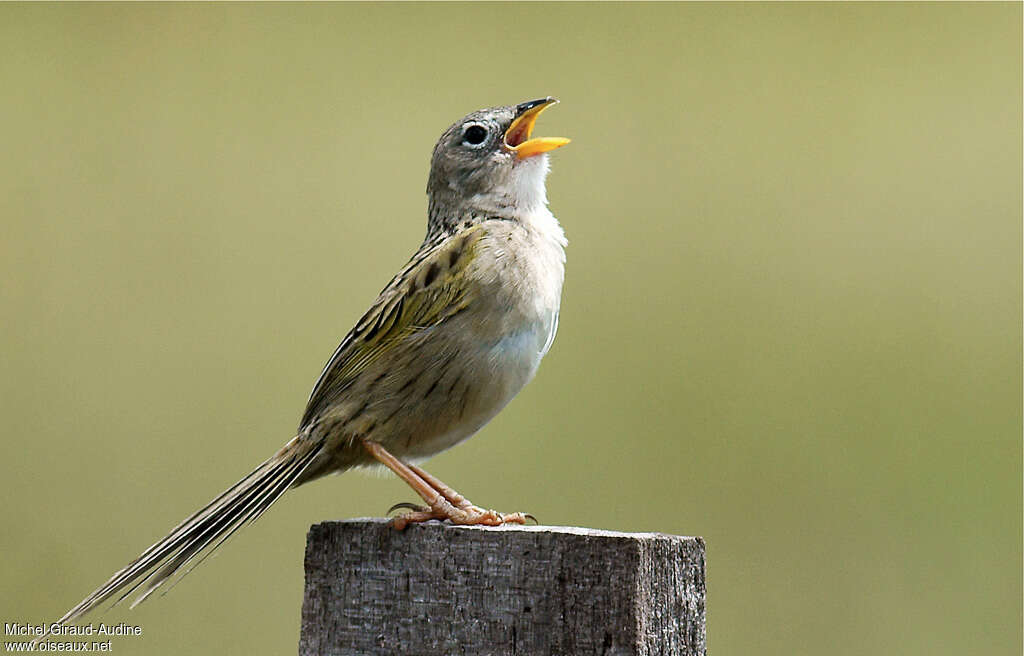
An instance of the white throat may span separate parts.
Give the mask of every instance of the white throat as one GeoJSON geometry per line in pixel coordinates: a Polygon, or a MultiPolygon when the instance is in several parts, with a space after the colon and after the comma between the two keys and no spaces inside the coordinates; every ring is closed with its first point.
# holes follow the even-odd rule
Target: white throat
{"type": "Polygon", "coordinates": [[[546,178],[550,170],[549,160],[546,153],[517,163],[513,170],[510,183],[505,191],[507,197],[512,199],[516,217],[526,225],[537,231],[541,237],[557,245],[560,258],[564,263],[564,253],[560,250],[568,244],[563,229],[547,207],[548,201],[546,193],[546,178]]]}
{"type": "Polygon", "coordinates": [[[532,213],[547,207],[546,179],[550,170],[549,159],[547,155],[543,154],[516,163],[513,168],[509,188],[505,190],[512,199],[515,206],[525,214],[532,213]]]}
{"type": "Polygon", "coordinates": [[[550,168],[547,154],[542,154],[515,163],[507,177],[483,194],[477,194],[470,199],[470,205],[485,212],[506,215],[510,212],[518,218],[524,217],[539,211],[546,211],[547,201],[545,181],[550,168]]]}

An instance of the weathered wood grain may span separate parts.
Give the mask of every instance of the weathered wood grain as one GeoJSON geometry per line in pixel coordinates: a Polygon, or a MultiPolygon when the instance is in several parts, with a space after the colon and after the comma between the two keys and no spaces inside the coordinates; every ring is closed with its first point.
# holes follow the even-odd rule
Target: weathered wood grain
{"type": "Polygon", "coordinates": [[[561,654],[566,655],[701,655],[705,654],[705,546],[702,539],[649,533],[633,534],[567,527],[459,527],[433,522],[395,531],[382,520],[351,520],[313,525],[309,533],[305,561],[306,580],[299,651],[300,655],[413,654],[447,655],[561,654]]]}

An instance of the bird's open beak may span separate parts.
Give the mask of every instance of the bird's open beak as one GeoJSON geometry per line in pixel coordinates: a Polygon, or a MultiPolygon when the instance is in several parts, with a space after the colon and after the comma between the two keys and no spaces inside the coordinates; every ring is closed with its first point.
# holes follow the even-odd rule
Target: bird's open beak
{"type": "Polygon", "coordinates": [[[504,136],[505,145],[515,152],[518,159],[522,159],[541,154],[556,149],[569,143],[570,139],[559,137],[548,137],[530,138],[535,122],[542,111],[548,107],[558,102],[555,98],[547,98],[526,102],[516,106],[517,114],[504,136]]]}

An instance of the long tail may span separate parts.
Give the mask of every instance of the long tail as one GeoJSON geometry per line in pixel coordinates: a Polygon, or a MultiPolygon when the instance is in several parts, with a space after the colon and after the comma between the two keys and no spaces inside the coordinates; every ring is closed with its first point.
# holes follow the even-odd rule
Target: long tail
{"type": "Polygon", "coordinates": [[[64,615],[57,623],[66,624],[87,613],[116,595],[120,595],[114,603],[118,603],[140,588],[141,592],[130,606],[136,606],[174,575],[191,563],[196,562],[178,575],[178,580],[192,570],[238,529],[261,516],[303,473],[322,448],[322,442],[300,435],[289,442],[277,453],[208,504],[184,520],[165,537],[150,547],[64,615]]]}

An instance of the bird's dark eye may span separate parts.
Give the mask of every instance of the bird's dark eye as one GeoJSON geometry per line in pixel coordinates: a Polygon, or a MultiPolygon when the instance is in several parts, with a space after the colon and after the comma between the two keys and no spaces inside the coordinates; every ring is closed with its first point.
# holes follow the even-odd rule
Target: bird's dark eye
{"type": "Polygon", "coordinates": [[[466,144],[473,145],[479,145],[483,143],[487,137],[487,129],[480,125],[474,124],[465,128],[463,135],[463,140],[466,144]]]}

